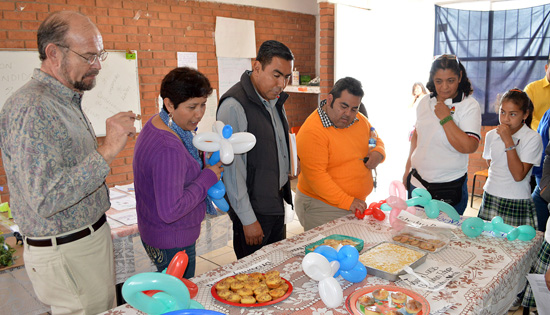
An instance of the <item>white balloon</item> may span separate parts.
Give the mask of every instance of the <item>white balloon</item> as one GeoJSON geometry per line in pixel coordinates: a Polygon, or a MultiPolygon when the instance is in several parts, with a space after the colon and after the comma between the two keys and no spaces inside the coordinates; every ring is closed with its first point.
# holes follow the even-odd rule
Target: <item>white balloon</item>
{"type": "Polygon", "coordinates": [[[219,143],[220,145],[220,159],[222,163],[227,165],[232,163],[232,162],[234,158],[233,148],[230,142],[226,139],[220,139],[219,143]]]}
{"type": "Polygon", "coordinates": [[[213,132],[204,132],[198,134],[193,137],[193,145],[198,149],[207,152],[214,152],[220,150],[220,143],[221,137],[217,134],[213,132]]]}
{"type": "Polygon", "coordinates": [[[331,266],[329,262],[325,257],[320,254],[313,252],[307,254],[304,258],[302,262],[302,267],[307,276],[308,276],[314,280],[319,281],[324,279],[333,275],[331,266]]]}
{"type": "Polygon", "coordinates": [[[340,268],[340,264],[338,260],[333,260],[335,261],[330,262],[331,269],[332,271],[332,275],[330,276],[334,276],[335,273],[336,275],[336,273],[340,268]]]}
{"type": "Polygon", "coordinates": [[[223,129],[225,125],[222,121],[215,121],[212,127],[213,132],[217,133],[222,139],[223,137],[223,129]]]}
{"type": "Polygon", "coordinates": [[[336,279],[332,277],[327,277],[319,282],[319,293],[322,300],[328,308],[335,308],[341,305],[343,301],[343,291],[340,285],[336,279]]]}
{"type": "Polygon", "coordinates": [[[233,134],[229,139],[229,142],[233,145],[234,154],[240,154],[245,153],[249,151],[254,147],[256,143],[256,139],[254,135],[250,133],[246,132],[241,132],[233,134]]]}

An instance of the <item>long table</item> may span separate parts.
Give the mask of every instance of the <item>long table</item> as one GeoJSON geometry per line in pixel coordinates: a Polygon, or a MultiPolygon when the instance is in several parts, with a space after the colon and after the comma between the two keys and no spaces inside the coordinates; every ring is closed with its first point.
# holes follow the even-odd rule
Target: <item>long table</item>
{"type": "MultiPolygon", "coordinates": [[[[365,240],[365,249],[385,241],[391,241],[392,232],[389,226],[374,220],[358,220],[352,214],[296,236],[265,247],[254,254],[191,279],[200,289],[195,299],[207,309],[229,314],[326,314],[327,308],[318,295],[318,283],[306,276],[301,267],[303,256],[292,251],[297,245],[313,240],[320,234],[324,235],[339,234],[352,236],[365,240]],[[258,271],[263,272],[274,269],[279,271],[282,277],[290,281],[294,288],[292,294],[285,300],[276,304],[261,308],[244,308],[227,305],[213,298],[210,291],[212,282],[235,270],[243,269],[268,259],[269,264],[259,267],[258,271]]],[[[459,237],[441,251],[428,254],[428,259],[452,264],[465,271],[452,281],[442,290],[432,292],[406,286],[402,280],[393,282],[369,275],[361,282],[353,284],[339,277],[338,280],[343,289],[344,300],[353,292],[364,287],[376,285],[397,285],[415,291],[426,298],[432,307],[432,313],[435,305],[445,305],[449,307],[436,314],[506,314],[516,295],[526,282],[525,276],[534,261],[543,241],[543,234],[538,231],[535,238],[528,242],[508,240],[487,235],[482,235],[476,238],[467,238],[459,228],[453,232],[459,237]]],[[[144,314],[127,304],[102,314],[144,314]]],[[[345,305],[332,309],[332,314],[348,314],[345,305]]]]}

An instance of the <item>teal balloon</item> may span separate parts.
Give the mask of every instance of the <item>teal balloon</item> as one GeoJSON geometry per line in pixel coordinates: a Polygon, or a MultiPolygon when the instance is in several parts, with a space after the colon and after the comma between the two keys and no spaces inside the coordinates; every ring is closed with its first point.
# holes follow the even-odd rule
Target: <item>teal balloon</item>
{"type": "Polygon", "coordinates": [[[451,219],[455,221],[459,221],[460,220],[460,216],[454,207],[445,202],[437,200],[438,201],[436,201],[440,210],[448,215],[451,219]]]}
{"type": "Polygon", "coordinates": [[[352,269],[348,270],[340,270],[340,275],[346,280],[351,282],[356,283],[363,281],[367,275],[367,270],[365,266],[362,263],[358,262],[352,269]]]}
{"type": "MultiPolygon", "coordinates": [[[[125,300],[133,307],[148,314],[154,315],[158,315],[177,310],[190,308],[191,302],[190,295],[188,290],[181,280],[173,276],[161,273],[152,272],[136,274],[127,280],[122,287],[122,294],[125,300]],[[151,297],[142,292],[149,290],[162,290],[151,297]]],[[[192,304],[196,307],[198,302],[192,304]]]]}
{"type": "Polygon", "coordinates": [[[391,211],[392,209],[393,208],[386,203],[385,203],[381,205],[380,208],[383,211],[391,211]]]}
{"type": "Polygon", "coordinates": [[[514,229],[508,233],[506,237],[509,241],[513,241],[518,238],[520,233],[519,231],[520,230],[516,228],[514,229]]]}
{"type": "Polygon", "coordinates": [[[481,218],[476,217],[472,217],[467,219],[462,223],[461,228],[464,234],[468,236],[469,237],[474,238],[478,236],[483,232],[484,222],[481,218]]]}
{"type": "Polygon", "coordinates": [[[532,226],[526,225],[522,225],[517,228],[519,230],[519,234],[518,239],[522,241],[528,241],[532,239],[536,236],[536,231],[532,226]]]}
{"type": "Polygon", "coordinates": [[[438,217],[440,212],[438,205],[436,200],[430,200],[430,202],[426,205],[424,206],[427,217],[433,219],[438,217]]]}

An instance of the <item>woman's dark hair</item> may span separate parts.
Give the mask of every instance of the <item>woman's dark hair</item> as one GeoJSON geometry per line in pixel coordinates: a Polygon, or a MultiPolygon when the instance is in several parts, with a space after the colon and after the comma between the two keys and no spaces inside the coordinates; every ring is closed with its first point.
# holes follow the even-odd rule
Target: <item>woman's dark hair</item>
{"type": "Polygon", "coordinates": [[[498,101],[495,105],[495,110],[499,113],[500,106],[503,102],[508,101],[513,103],[517,105],[523,113],[529,113],[527,118],[525,120],[525,124],[530,128],[531,123],[534,109],[534,106],[527,93],[516,88],[515,88],[508,91],[501,95],[496,96],[498,101]]]}
{"type": "Polygon", "coordinates": [[[439,56],[433,61],[428,82],[425,87],[437,97],[437,93],[433,79],[433,78],[438,70],[444,70],[449,69],[453,71],[456,75],[460,77],[462,72],[461,82],[460,80],[458,87],[458,92],[462,92],[467,96],[473,93],[473,89],[467,75],[465,68],[456,56],[448,54],[443,55],[439,56]]]}
{"type": "Polygon", "coordinates": [[[273,58],[274,57],[278,57],[288,61],[294,60],[294,56],[291,51],[287,46],[280,42],[273,40],[270,40],[263,42],[259,49],[256,59],[262,66],[262,70],[266,66],[270,64],[273,58]]]}
{"type": "MultiPolygon", "coordinates": [[[[212,88],[208,79],[208,78],[198,71],[188,67],[183,67],[179,68],[176,68],[170,71],[162,80],[160,94],[163,100],[166,98],[170,99],[173,104],[175,110],[182,103],[192,98],[203,97],[207,97],[212,93],[212,88]]],[[[163,109],[167,111],[166,105],[163,103],[163,109]]]]}

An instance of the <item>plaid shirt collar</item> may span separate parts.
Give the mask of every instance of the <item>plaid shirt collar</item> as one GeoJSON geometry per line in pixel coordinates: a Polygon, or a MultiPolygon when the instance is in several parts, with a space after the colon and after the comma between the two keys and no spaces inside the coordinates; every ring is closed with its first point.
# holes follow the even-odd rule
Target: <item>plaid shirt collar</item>
{"type": "MultiPolygon", "coordinates": [[[[337,128],[332,122],[325,111],[323,110],[323,106],[325,106],[327,102],[327,100],[326,99],[321,101],[317,109],[318,114],[319,114],[323,127],[327,128],[333,126],[337,128]]],[[[359,120],[356,116],[355,119],[347,126],[345,128],[349,127],[359,120]]]]}

